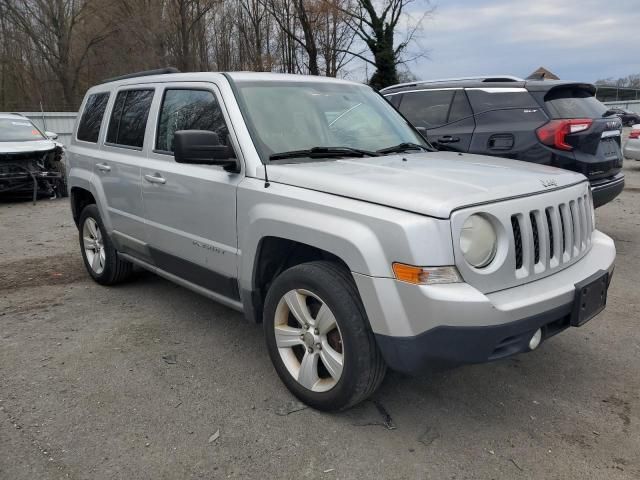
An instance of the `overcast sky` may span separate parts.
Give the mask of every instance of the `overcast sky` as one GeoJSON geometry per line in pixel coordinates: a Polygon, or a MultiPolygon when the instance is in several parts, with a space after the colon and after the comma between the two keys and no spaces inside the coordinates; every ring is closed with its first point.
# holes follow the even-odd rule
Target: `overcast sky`
{"type": "MultiPolygon", "coordinates": [[[[420,79],[455,77],[459,76],[493,74],[512,74],[524,77],[540,66],[546,67],[563,79],[591,81],[607,77],[620,77],[640,72],[640,0],[435,0],[436,9],[431,19],[426,19],[419,43],[429,51],[430,59],[422,59],[409,65],[410,70],[420,79]]],[[[414,18],[425,4],[423,0],[417,0],[412,6],[414,18]]]]}

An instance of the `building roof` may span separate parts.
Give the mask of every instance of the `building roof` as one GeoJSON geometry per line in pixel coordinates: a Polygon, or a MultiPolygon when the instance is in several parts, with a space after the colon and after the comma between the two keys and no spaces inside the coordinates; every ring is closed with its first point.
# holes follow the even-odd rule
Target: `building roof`
{"type": "Polygon", "coordinates": [[[539,80],[559,80],[560,78],[552,72],[544,67],[541,66],[530,74],[526,79],[539,80]]]}

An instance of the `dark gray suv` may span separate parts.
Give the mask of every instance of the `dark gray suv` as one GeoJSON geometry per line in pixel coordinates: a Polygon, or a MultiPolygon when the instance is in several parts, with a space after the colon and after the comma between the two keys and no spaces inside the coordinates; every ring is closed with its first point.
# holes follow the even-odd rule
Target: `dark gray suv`
{"type": "Polygon", "coordinates": [[[612,116],[606,106],[595,98],[595,87],[591,84],[562,81],[527,81],[513,77],[504,76],[419,82],[396,85],[380,91],[438,149],[497,156],[559,167],[584,174],[590,181],[595,206],[599,207],[615,198],[624,188],[624,176],[622,172],[621,133],[622,125],[618,116],[612,116]]]}

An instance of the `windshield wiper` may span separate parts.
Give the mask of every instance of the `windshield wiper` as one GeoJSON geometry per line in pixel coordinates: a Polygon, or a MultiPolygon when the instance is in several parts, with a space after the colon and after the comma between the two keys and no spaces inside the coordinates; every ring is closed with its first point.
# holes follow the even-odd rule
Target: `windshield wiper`
{"type": "Polygon", "coordinates": [[[407,142],[404,142],[397,145],[377,150],[377,153],[381,154],[392,153],[401,153],[410,150],[416,150],[431,151],[426,147],[419,144],[407,142]]]}
{"type": "Polygon", "coordinates": [[[349,147],[314,147],[309,149],[289,151],[271,154],[268,160],[276,160],[294,158],[302,158],[306,157],[313,158],[344,157],[350,157],[379,156],[381,153],[349,147]]]}

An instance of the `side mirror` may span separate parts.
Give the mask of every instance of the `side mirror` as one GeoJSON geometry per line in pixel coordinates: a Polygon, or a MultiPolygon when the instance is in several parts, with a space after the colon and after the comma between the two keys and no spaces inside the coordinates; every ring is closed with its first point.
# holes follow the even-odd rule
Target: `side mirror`
{"type": "Polygon", "coordinates": [[[232,147],[221,144],[219,137],[216,133],[204,130],[181,130],[174,133],[174,158],[177,163],[214,165],[223,166],[225,170],[230,171],[239,172],[239,167],[238,162],[234,151],[232,147]]]}
{"type": "Polygon", "coordinates": [[[47,131],[44,132],[44,133],[47,138],[51,140],[57,140],[58,138],[58,134],[53,132],[47,131]]]}

